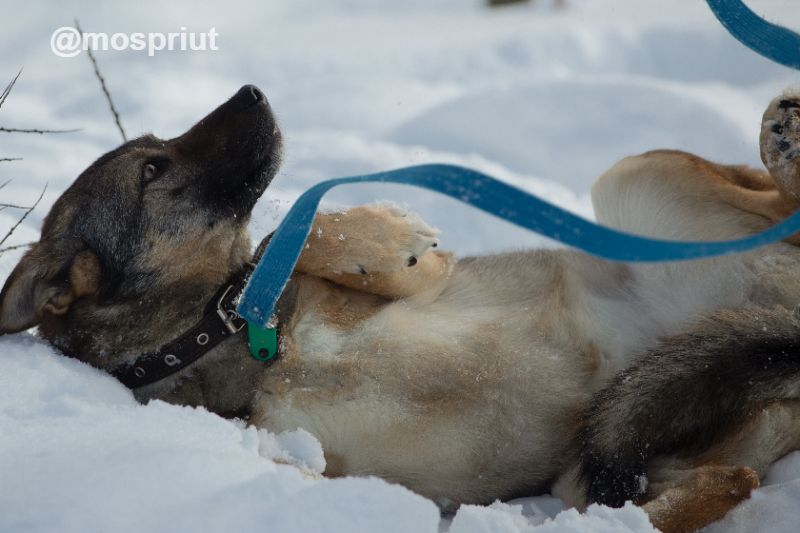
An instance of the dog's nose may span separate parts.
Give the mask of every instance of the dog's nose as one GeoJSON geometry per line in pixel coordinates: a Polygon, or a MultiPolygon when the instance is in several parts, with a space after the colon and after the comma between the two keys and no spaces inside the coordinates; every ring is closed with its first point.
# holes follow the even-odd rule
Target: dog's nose
{"type": "Polygon", "coordinates": [[[266,97],[260,89],[254,85],[245,85],[240,89],[232,99],[244,109],[260,102],[266,101],[266,97]]]}
{"type": "Polygon", "coordinates": [[[248,85],[244,87],[249,90],[251,96],[255,102],[261,101],[266,99],[264,94],[259,88],[254,85],[248,85]]]}

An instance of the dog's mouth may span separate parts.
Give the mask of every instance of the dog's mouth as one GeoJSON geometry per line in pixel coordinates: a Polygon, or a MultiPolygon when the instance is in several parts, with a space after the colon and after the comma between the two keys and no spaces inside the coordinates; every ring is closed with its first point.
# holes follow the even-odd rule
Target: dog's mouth
{"type": "Polygon", "coordinates": [[[197,160],[199,153],[198,184],[202,188],[205,204],[222,210],[222,214],[241,216],[248,214],[273,178],[280,164],[282,141],[281,134],[270,106],[263,92],[253,85],[245,85],[232,97],[200,121],[186,133],[172,141],[178,152],[189,154],[197,160]]]}

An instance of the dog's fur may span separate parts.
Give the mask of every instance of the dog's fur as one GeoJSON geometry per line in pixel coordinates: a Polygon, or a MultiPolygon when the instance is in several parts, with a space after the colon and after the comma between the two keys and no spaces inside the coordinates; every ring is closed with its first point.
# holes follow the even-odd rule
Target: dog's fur
{"type": "MultiPolygon", "coordinates": [[[[416,216],[392,206],[371,206],[318,216],[298,267],[277,308],[282,328],[281,359],[269,369],[247,355],[246,338],[234,336],[176,375],[135,391],[137,397],[203,406],[222,415],[247,411],[250,423],[275,431],[304,427],[319,438],[325,451],[328,476],[374,474],[401,483],[447,507],[551,490],[579,507],[593,500],[617,504],[635,497],[664,531],[689,531],[718,518],[750,492],[771,462],[800,445],[798,321],[789,311],[800,299],[797,239],[733,257],[674,264],[614,264],[568,250],[540,250],[454,260],[451,255],[433,250],[436,234],[416,216]]],[[[38,326],[41,335],[65,353],[105,370],[166,344],[194,324],[218,286],[252,256],[246,229],[250,211],[279,166],[280,134],[264,96],[248,86],[182,136],[166,142],[146,135],[98,159],[58,200],[45,220],[40,241],[25,255],[0,292],[0,335],[38,326]]],[[[591,192],[598,221],[620,229],[667,239],[709,240],[739,237],[767,228],[800,206],[798,96],[789,93],[773,101],[765,113],[761,147],[768,172],[715,164],[684,152],[658,151],[624,159],[600,178],[591,192]]]]}

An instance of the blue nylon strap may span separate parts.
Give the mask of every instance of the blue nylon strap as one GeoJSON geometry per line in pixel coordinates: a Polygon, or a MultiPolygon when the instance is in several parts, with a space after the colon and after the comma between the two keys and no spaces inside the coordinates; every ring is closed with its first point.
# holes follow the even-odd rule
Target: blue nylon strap
{"type": "Polygon", "coordinates": [[[800,35],[781,26],[770,23],[758,16],[739,0],[707,0],[708,5],[718,19],[729,32],[741,42],[758,53],[774,61],[791,68],[800,69],[800,35]]]}
{"type": "Polygon", "coordinates": [[[477,171],[452,165],[428,164],[372,174],[328,180],[314,186],[300,196],[275,232],[244,292],[237,310],[239,314],[253,324],[265,325],[272,316],[275,304],[290,277],[308,236],[321,199],[328,190],[340,185],[370,182],[387,182],[418,186],[449,196],[520,226],[594,255],[611,260],[633,262],[674,261],[704,258],[741,252],[782,240],[800,230],[800,211],[764,232],[737,240],[718,242],[678,242],[652,239],[621,232],[596,224],[477,171]]]}
{"type": "MultiPolygon", "coordinates": [[[[671,261],[695,259],[741,252],[781,240],[800,230],[800,211],[763,233],[738,240],[722,242],[676,242],[650,239],[620,232],[595,224],[526,193],[473,170],[449,165],[424,165],[391,171],[330,180],[317,184],[302,195],[291,209],[275,233],[241,298],[237,312],[252,324],[265,325],[272,315],[274,307],[292,272],[308,235],[321,198],[330,189],[339,185],[368,182],[389,182],[419,186],[448,195],[520,226],[597,256],[616,261],[671,261]]],[[[789,67],[800,69],[800,35],[760,18],[739,0],[707,0],[708,5],[727,30],[744,44],[765,57],[789,67]]]]}

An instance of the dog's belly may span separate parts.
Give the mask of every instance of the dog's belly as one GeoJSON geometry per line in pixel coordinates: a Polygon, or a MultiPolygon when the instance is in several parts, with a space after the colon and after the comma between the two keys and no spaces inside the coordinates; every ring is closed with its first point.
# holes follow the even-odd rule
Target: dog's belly
{"type": "Polygon", "coordinates": [[[561,471],[580,410],[589,393],[583,355],[552,339],[551,332],[542,330],[542,316],[552,311],[549,292],[540,289],[538,301],[521,293],[518,286],[499,291],[496,283],[488,286],[468,267],[456,272],[445,291],[433,301],[411,299],[393,303],[351,329],[337,329],[313,311],[302,316],[291,333],[290,352],[267,376],[252,421],[275,432],[302,427],[318,437],[325,451],[330,475],[375,475],[397,482],[442,503],[484,503],[526,492],[540,492],[561,471]]]}
{"type": "Polygon", "coordinates": [[[630,264],[628,278],[621,290],[611,294],[597,294],[587,289],[582,296],[579,326],[586,336],[591,339],[602,353],[605,367],[597,378],[604,380],[627,367],[634,358],[651,349],[662,339],[673,335],[687,327],[695,317],[722,309],[749,307],[773,308],[778,305],[790,308],[795,306],[800,299],[800,278],[795,274],[800,257],[800,249],[786,244],[779,244],[751,253],[700,261],[657,264],[630,264]]]}
{"type": "MultiPolygon", "coordinates": [[[[328,475],[376,475],[402,484],[438,501],[483,502],[542,489],[562,470],[569,455],[576,424],[586,400],[610,376],[629,364],[630,359],[698,313],[728,305],[775,304],[791,293],[777,275],[780,253],[762,256],[760,267],[739,256],[717,262],[636,268],[621,277],[617,267],[581,255],[539,251],[478,258],[459,262],[451,280],[438,297],[411,298],[386,305],[378,312],[348,328],[333,324],[327,314],[305,311],[291,331],[287,356],[268,373],[254,410],[254,423],[277,432],[302,427],[319,437],[329,462],[328,475]]],[[[795,249],[781,246],[786,274],[794,270],[795,249]]]]}

